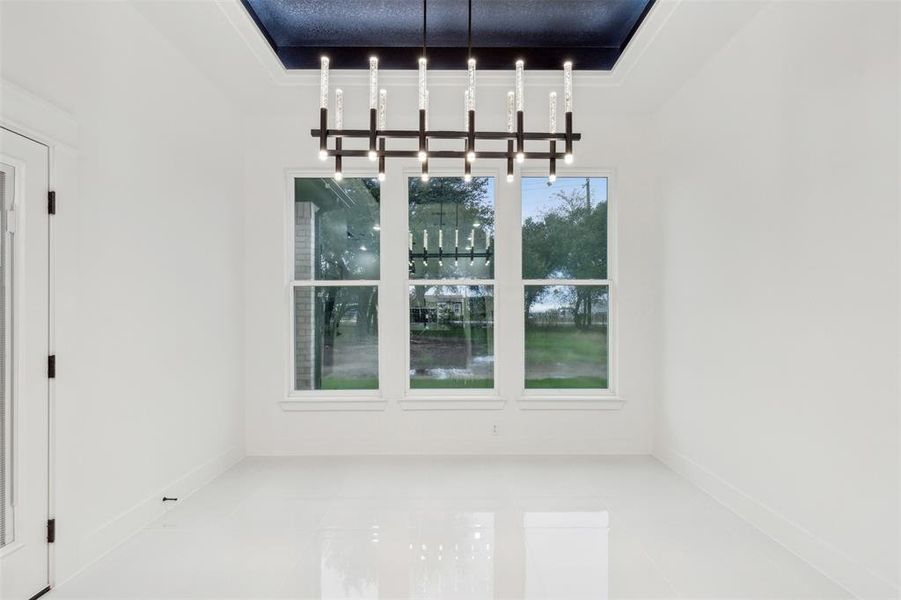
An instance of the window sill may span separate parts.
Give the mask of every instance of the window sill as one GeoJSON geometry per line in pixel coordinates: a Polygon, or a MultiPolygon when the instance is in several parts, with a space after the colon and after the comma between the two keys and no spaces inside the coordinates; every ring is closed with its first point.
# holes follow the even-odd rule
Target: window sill
{"type": "Polygon", "coordinates": [[[506,401],[501,397],[494,394],[472,395],[461,395],[444,394],[440,395],[426,394],[412,394],[404,397],[399,404],[403,410],[502,410],[506,401]]]}
{"type": "Polygon", "coordinates": [[[289,397],[278,403],[284,412],[313,411],[384,411],[387,405],[387,401],[380,396],[374,396],[312,397],[289,397]]]}
{"type": "Polygon", "coordinates": [[[519,400],[519,408],[525,410],[620,410],[626,403],[622,399],[614,396],[594,395],[575,395],[559,394],[557,395],[523,395],[519,400]]]}

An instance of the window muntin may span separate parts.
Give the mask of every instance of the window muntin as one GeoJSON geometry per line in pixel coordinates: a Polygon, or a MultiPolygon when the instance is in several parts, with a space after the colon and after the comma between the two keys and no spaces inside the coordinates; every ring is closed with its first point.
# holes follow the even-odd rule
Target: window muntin
{"type": "Polygon", "coordinates": [[[410,363],[410,388],[415,389],[494,388],[494,304],[493,285],[410,285],[409,289],[410,363]]]}
{"type": "Polygon", "coordinates": [[[294,178],[293,289],[292,308],[293,318],[293,368],[292,387],[295,392],[322,390],[373,390],[379,388],[378,339],[378,301],[380,234],[379,206],[380,194],[379,182],[373,178],[346,178],[339,182],[326,178],[294,178]]]}
{"type": "Polygon", "coordinates": [[[611,295],[608,262],[608,185],[605,177],[560,177],[552,184],[544,177],[523,177],[522,182],[522,272],[524,291],[524,389],[543,389],[606,390],[610,389],[610,341],[609,320],[611,295]]]}

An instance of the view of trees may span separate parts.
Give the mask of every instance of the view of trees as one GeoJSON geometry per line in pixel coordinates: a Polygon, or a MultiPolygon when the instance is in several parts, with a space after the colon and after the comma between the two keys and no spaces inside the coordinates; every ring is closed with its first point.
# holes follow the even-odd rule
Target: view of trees
{"type": "Polygon", "coordinates": [[[456,263],[450,256],[454,253],[454,232],[459,230],[459,250],[462,254],[469,245],[469,236],[475,231],[475,245],[477,250],[485,250],[486,236],[490,238],[493,251],[494,223],[493,179],[485,177],[477,177],[468,183],[458,177],[435,177],[426,182],[411,178],[409,185],[409,230],[413,236],[413,252],[421,252],[423,248],[423,231],[427,229],[429,237],[428,249],[431,256],[437,257],[439,228],[443,231],[443,242],[444,258],[441,265],[435,257],[425,264],[421,261],[414,261],[410,268],[410,279],[469,278],[493,278],[494,260],[486,264],[485,258],[477,258],[470,264],[470,259],[461,257],[456,263]]]}
{"type": "MultiPolygon", "coordinates": [[[[339,182],[328,179],[297,178],[295,182],[295,202],[310,202],[314,207],[311,224],[313,235],[310,251],[316,280],[378,279],[380,248],[380,186],[376,178],[349,178],[339,182]]],[[[372,346],[377,343],[378,288],[372,286],[358,287],[319,286],[315,290],[315,357],[297,357],[297,361],[315,359],[315,387],[377,387],[377,366],[362,374],[348,368],[333,374],[336,368],[348,366],[336,364],[336,351],[344,349],[345,361],[353,359],[354,348],[372,356],[372,346]]],[[[300,314],[297,318],[310,318],[300,314]]]]}
{"type": "MultiPolygon", "coordinates": [[[[411,387],[491,387],[493,383],[493,302],[490,291],[482,286],[435,286],[413,285],[410,291],[410,347],[411,387]]],[[[423,252],[423,232],[428,231],[428,261],[418,257],[409,265],[409,279],[491,279],[494,275],[494,261],[482,255],[470,259],[468,249],[472,244],[476,252],[484,253],[489,245],[494,256],[494,180],[486,177],[476,177],[469,183],[458,177],[436,177],[427,182],[412,178],[409,183],[409,203],[408,214],[414,254],[423,252]],[[442,231],[442,260],[438,260],[439,232],[442,231]],[[455,261],[455,231],[459,237],[457,249],[460,255],[455,261]]]]}
{"type": "MultiPolygon", "coordinates": [[[[592,198],[593,184],[588,177],[578,185],[566,187],[551,194],[540,215],[527,217],[523,223],[523,279],[605,279],[607,275],[607,207],[606,196],[592,198]]],[[[565,293],[569,298],[556,298],[557,302],[564,301],[572,307],[572,318],[578,328],[589,328],[593,323],[593,304],[595,300],[591,291],[585,288],[567,287],[565,293]]],[[[540,296],[545,287],[531,286],[526,291],[525,312],[527,319],[533,314],[532,306],[545,300],[540,296]]]]}
{"type": "MultiPolygon", "coordinates": [[[[607,315],[610,291],[603,285],[568,285],[567,280],[602,280],[607,278],[607,182],[602,178],[562,178],[550,186],[543,177],[523,179],[522,279],[559,281],[551,285],[525,285],[526,387],[605,387],[607,383],[607,315]]],[[[414,285],[416,279],[494,279],[495,224],[494,179],[482,176],[465,183],[460,177],[434,177],[427,183],[411,177],[408,189],[408,214],[414,258],[410,266],[411,340],[411,365],[421,386],[457,387],[491,385],[493,358],[491,313],[467,295],[439,295],[438,286],[414,285]],[[491,247],[491,261],[484,256],[469,259],[472,236],[476,253],[491,247]],[[423,260],[423,232],[428,230],[428,261],[423,260]],[[458,234],[458,260],[454,260],[455,230],[458,234]],[[439,230],[442,238],[442,261],[438,260],[439,230]],[[441,380],[432,381],[431,372],[442,372],[441,380]]],[[[298,229],[297,252],[310,248],[307,276],[322,281],[379,279],[380,225],[380,186],[375,178],[349,178],[339,182],[328,179],[298,178],[295,185],[296,201],[312,203],[306,241],[298,229]]],[[[315,360],[315,388],[370,388],[378,386],[376,357],[378,334],[378,295],[376,286],[316,286],[312,308],[315,327],[315,355],[297,360],[315,360]]],[[[298,319],[310,319],[309,311],[298,319]]]]}

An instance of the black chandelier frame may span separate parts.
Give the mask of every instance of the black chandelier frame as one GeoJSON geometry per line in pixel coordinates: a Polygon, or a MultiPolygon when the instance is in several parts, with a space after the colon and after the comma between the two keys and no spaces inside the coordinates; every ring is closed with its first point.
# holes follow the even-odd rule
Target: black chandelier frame
{"type": "Polygon", "coordinates": [[[556,176],[556,161],[572,155],[573,142],[581,140],[581,134],[572,132],[572,112],[565,113],[565,131],[561,133],[523,131],[523,110],[516,113],[517,128],[516,132],[478,131],[474,128],[475,110],[469,113],[469,131],[451,130],[425,130],[425,111],[420,109],[420,128],[416,130],[389,129],[381,130],[376,128],[377,110],[370,108],[370,129],[327,129],[328,109],[320,108],[320,129],[310,129],[311,136],[320,140],[320,154],[335,159],[336,172],[342,172],[342,161],[344,157],[353,158],[377,156],[379,174],[385,173],[385,158],[419,158],[426,152],[426,169],[428,158],[464,159],[468,174],[472,161],[469,157],[507,160],[507,175],[513,176],[513,162],[528,159],[541,159],[549,161],[549,176],[556,176]],[[430,140],[463,140],[467,141],[465,150],[428,150],[430,140]],[[387,139],[403,140],[418,139],[420,150],[387,150],[387,139]],[[476,150],[476,140],[507,141],[507,151],[476,150]],[[369,149],[345,149],[342,142],[345,138],[369,140],[369,149]],[[549,151],[525,152],[525,141],[545,141],[549,143],[549,151]],[[564,143],[564,153],[557,152],[557,141],[564,143]],[[329,150],[328,143],[329,138],[334,138],[334,148],[329,150]]]}
{"type": "MultiPolygon", "coordinates": [[[[428,178],[428,158],[464,159],[466,177],[471,177],[471,164],[478,158],[507,160],[507,181],[512,180],[514,160],[520,163],[527,159],[543,159],[549,161],[549,175],[552,181],[556,178],[556,160],[571,160],[573,153],[573,141],[581,141],[581,134],[573,132],[572,113],[569,109],[565,113],[565,132],[524,132],[524,111],[517,109],[515,131],[508,120],[508,131],[478,131],[475,127],[475,110],[472,104],[467,113],[467,130],[427,130],[427,108],[420,107],[418,113],[418,130],[390,129],[378,130],[378,108],[369,107],[369,129],[328,129],[328,107],[320,106],[320,128],[311,130],[311,136],[319,139],[320,158],[325,159],[331,157],[335,159],[336,174],[342,173],[342,158],[347,157],[367,157],[373,160],[377,159],[379,178],[385,177],[385,158],[418,158],[422,164],[424,181],[428,178]],[[466,140],[465,149],[429,151],[429,140],[466,140]],[[507,151],[476,151],[476,140],[507,140],[507,151]],[[418,150],[387,150],[388,139],[418,139],[418,150]],[[360,139],[369,139],[368,150],[343,149],[343,138],[360,139]],[[548,152],[525,152],[525,143],[527,141],[545,141],[549,143],[548,152]],[[564,153],[557,153],[557,141],[564,142],[564,153]],[[334,149],[328,149],[328,138],[334,138],[334,149]]],[[[427,0],[423,0],[422,55],[423,62],[427,55],[427,0]]],[[[468,54],[472,70],[472,0],[468,0],[468,54]]],[[[517,72],[520,76],[522,61],[517,61],[517,72]]]]}

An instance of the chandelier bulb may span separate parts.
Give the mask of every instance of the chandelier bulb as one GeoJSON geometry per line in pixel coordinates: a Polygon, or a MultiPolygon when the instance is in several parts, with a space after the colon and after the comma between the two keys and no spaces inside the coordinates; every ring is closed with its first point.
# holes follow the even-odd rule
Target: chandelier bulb
{"type": "Polygon", "coordinates": [[[378,157],[377,151],[371,150],[368,153],[368,157],[370,161],[376,161],[378,157]]]}
{"type": "Polygon", "coordinates": [[[506,180],[508,183],[512,183],[514,180],[514,175],[512,174],[507,174],[506,176],[506,180]]]}
{"type": "Polygon", "coordinates": [[[378,108],[378,58],[374,56],[369,58],[369,108],[372,110],[378,108]]]}
{"type": "Polygon", "coordinates": [[[554,90],[549,93],[549,134],[556,134],[557,130],[557,94],[554,90]]]}
{"type": "Polygon", "coordinates": [[[567,164],[572,164],[573,162],[573,154],[569,153],[568,153],[564,155],[564,162],[567,164]]]}
{"type": "Polygon", "coordinates": [[[524,111],[524,60],[517,60],[515,64],[516,71],[515,72],[515,84],[516,106],[516,110],[520,112],[524,111]]]}
{"type": "Polygon", "coordinates": [[[326,55],[321,57],[320,84],[320,109],[327,109],[329,97],[328,91],[329,85],[329,59],[326,55]]]}
{"type": "Polygon", "coordinates": [[[334,175],[333,179],[337,181],[341,181],[343,178],[343,173],[340,171],[336,171],[334,175]]]}
{"type": "Polygon", "coordinates": [[[419,58],[418,83],[419,96],[418,100],[419,110],[425,110],[426,106],[427,72],[427,61],[425,57],[419,58]]]}
{"type": "Polygon", "coordinates": [[[378,123],[377,127],[380,131],[384,131],[386,128],[386,120],[387,98],[387,90],[383,89],[379,90],[378,111],[378,123]]]}
{"type": "Polygon", "coordinates": [[[516,158],[517,163],[523,163],[524,161],[524,153],[520,153],[517,153],[516,158]]]}
{"type": "Polygon", "coordinates": [[[343,91],[340,89],[335,89],[335,129],[339,130],[343,130],[343,109],[344,105],[343,98],[343,91]]]}
{"type": "Polygon", "coordinates": [[[473,57],[468,60],[468,103],[467,110],[474,111],[475,109],[475,93],[476,71],[476,61],[473,57]]]}
{"type": "Polygon", "coordinates": [[[322,162],[323,161],[327,160],[328,156],[328,154],[326,150],[320,150],[319,153],[319,158],[322,162]]]}
{"type": "Polygon", "coordinates": [[[386,178],[386,176],[384,172],[379,172],[377,177],[379,182],[384,182],[386,178]]]}

